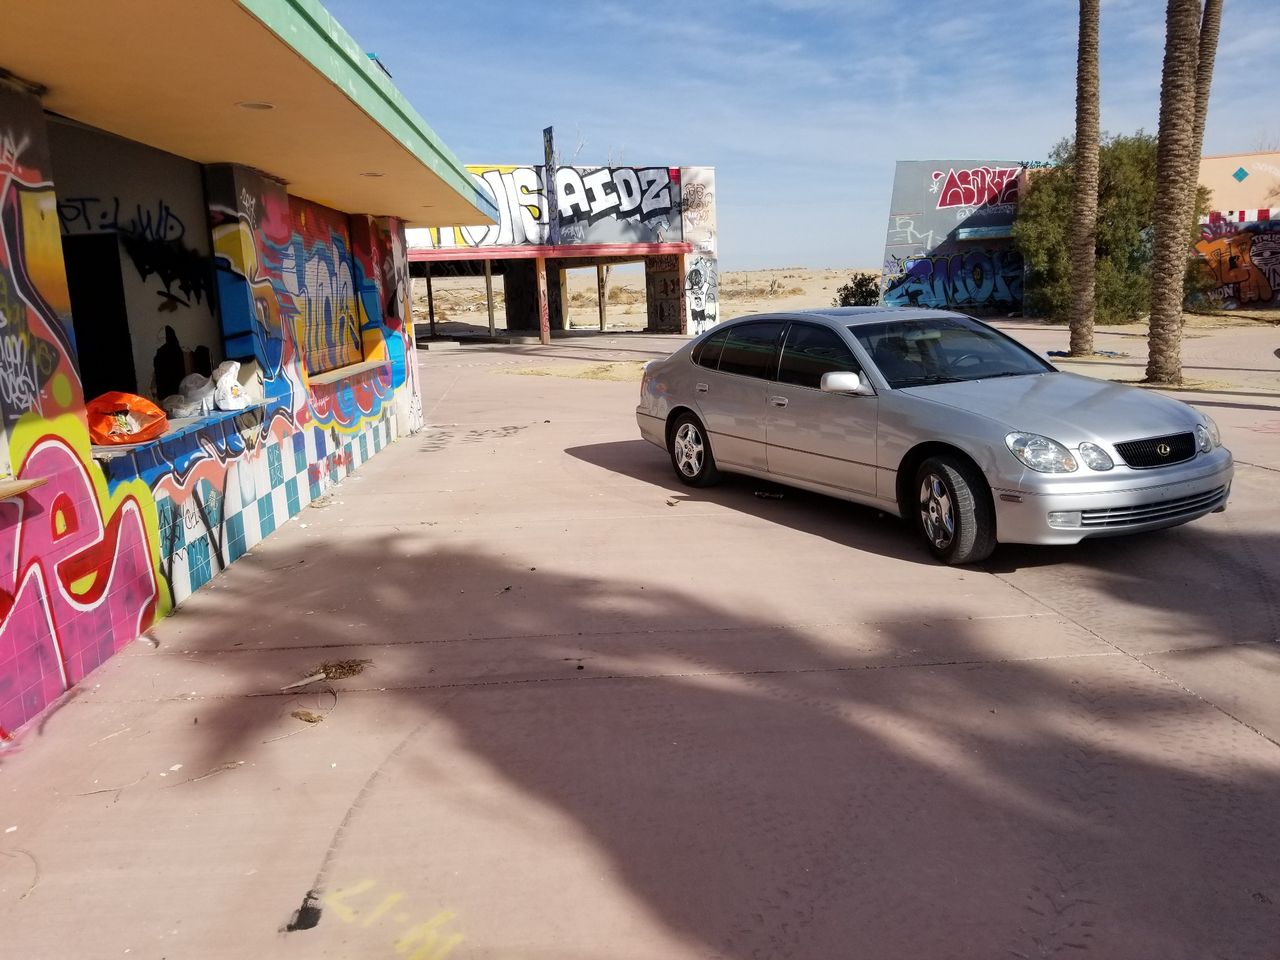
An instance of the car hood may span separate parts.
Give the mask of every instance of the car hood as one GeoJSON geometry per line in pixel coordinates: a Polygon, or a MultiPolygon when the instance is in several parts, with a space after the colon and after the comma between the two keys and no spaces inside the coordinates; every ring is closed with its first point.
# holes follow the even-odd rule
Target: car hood
{"type": "Polygon", "coordinates": [[[1032,376],[999,378],[910,388],[900,391],[920,400],[964,410],[1000,423],[1012,430],[1040,433],[1072,446],[1086,440],[1112,443],[1192,430],[1199,419],[1188,405],[1155,392],[1068,373],[1058,372],[1032,376]]]}

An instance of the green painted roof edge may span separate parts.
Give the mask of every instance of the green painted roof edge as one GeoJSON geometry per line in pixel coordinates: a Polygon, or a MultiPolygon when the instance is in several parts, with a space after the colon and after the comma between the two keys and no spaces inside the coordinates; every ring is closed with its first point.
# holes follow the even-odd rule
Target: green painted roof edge
{"type": "MultiPolygon", "coordinates": [[[[500,213],[494,203],[475,186],[461,161],[453,154],[377,65],[318,0],[236,0],[239,4],[327,78],[416,157],[487,218],[496,222],[500,213]]],[[[392,211],[363,211],[378,214],[392,211]]]]}

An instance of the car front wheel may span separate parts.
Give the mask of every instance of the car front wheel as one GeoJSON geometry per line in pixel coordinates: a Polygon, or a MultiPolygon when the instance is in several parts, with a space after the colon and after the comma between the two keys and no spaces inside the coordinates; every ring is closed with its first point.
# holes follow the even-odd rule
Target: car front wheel
{"type": "Polygon", "coordinates": [[[697,487],[707,486],[716,483],[720,477],[704,427],[694,415],[686,412],[679,415],[669,433],[668,446],[673,466],[679,479],[687,485],[697,487]]]}
{"type": "Polygon", "coordinates": [[[996,544],[994,516],[986,482],[975,466],[959,457],[941,456],[927,459],[917,470],[915,489],[917,493],[915,508],[916,524],[933,555],[945,563],[955,565],[980,562],[991,554],[996,544]]]}

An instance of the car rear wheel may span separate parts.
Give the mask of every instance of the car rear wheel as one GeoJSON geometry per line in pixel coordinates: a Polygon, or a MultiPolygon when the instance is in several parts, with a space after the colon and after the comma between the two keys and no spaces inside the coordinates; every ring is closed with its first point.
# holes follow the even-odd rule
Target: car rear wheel
{"type": "Polygon", "coordinates": [[[996,544],[994,516],[986,482],[975,466],[959,457],[941,456],[927,459],[917,470],[915,489],[917,493],[915,508],[916,525],[932,553],[944,563],[955,565],[980,562],[991,554],[996,544]]]}
{"type": "Polygon", "coordinates": [[[693,414],[686,412],[678,416],[669,433],[668,446],[673,466],[679,479],[686,485],[697,487],[708,486],[717,482],[720,478],[704,427],[693,414]]]}

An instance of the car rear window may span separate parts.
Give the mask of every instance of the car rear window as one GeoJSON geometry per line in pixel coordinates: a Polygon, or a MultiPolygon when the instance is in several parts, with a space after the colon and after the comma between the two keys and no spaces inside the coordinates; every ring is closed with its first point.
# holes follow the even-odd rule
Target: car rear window
{"type": "Polygon", "coordinates": [[[693,350],[692,359],[695,364],[713,369],[718,368],[722,350],[728,331],[724,330],[712,335],[699,343],[693,350]]]}
{"type": "Polygon", "coordinates": [[[761,321],[734,326],[727,331],[728,336],[721,354],[719,368],[720,372],[770,379],[775,369],[777,344],[785,324],[781,321],[761,321]]]}

